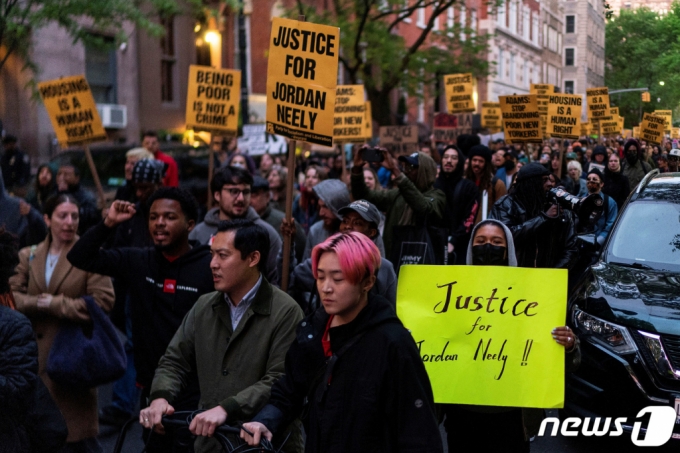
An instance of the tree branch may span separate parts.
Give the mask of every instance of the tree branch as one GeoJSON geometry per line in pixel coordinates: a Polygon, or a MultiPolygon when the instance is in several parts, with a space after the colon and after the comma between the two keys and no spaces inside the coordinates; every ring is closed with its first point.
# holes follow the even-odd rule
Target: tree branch
{"type": "Polygon", "coordinates": [[[364,64],[363,59],[361,53],[361,41],[363,33],[369,14],[372,4],[372,0],[364,0],[365,7],[358,26],[357,32],[355,37],[354,48],[355,59],[356,63],[354,67],[354,73],[364,64]]]}

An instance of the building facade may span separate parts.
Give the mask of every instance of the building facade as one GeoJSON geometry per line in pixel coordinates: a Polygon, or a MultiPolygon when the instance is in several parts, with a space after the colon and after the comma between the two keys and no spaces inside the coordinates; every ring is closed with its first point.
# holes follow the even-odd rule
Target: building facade
{"type": "Polygon", "coordinates": [[[613,14],[618,15],[622,9],[632,10],[644,7],[661,14],[665,14],[671,9],[672,0],[648,0],[644,1],[638,0],[609,0],[608,3],[613,14]]]}
{"type": "Polygon", "coordinates": [[[605,23],[604,8],[601,0],[560,0],[564,13],[564,24],[562,86],[562,91],[566,93],[585,94],[587,88],[604,86],[605,50],[605,23]]]}

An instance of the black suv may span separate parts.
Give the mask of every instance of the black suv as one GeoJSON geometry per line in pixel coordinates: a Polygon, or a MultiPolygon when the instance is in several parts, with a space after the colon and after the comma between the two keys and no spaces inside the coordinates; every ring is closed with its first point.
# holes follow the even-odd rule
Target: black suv
{"type": "Polygon", "coordinates": [[[577,284],[570,300],[570,322],[581,339],[582,364],[575,373],[567,375],[565,414],[583,417],[628,417],[623,429],[631,430],[639,411],[646,406],[671,405],[678,414],[672,439],[680,439],[680,173],[660,173],[656,170],[647,175],[626,202],[597,261],[577,284]]]}

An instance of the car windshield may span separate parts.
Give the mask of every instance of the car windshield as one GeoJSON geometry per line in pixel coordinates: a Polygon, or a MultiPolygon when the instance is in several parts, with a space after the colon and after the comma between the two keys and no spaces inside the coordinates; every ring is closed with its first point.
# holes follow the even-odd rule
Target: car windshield
{"type": "Polygon", "coordinates": [[[639,201],[628,205],[615,229],[607,250],[606,261],[610,263],[620,263],[632,265],[636,263],[660,270],[680,271],[680,204],[671,202],[663,202],[655,201],[651,202],[639,201]]]}

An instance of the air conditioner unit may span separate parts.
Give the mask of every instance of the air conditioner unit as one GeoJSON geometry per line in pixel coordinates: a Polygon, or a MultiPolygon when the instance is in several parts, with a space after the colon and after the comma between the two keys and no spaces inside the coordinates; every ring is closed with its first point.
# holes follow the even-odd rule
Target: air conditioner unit
{"type": "Polygon", "coordinates": [[[121,129],[127,127],[127,109],[125,105],[107,104],[97,104],[97,109],[99,113],[102,123],[105,128],[112,128],[121,129]]]}

